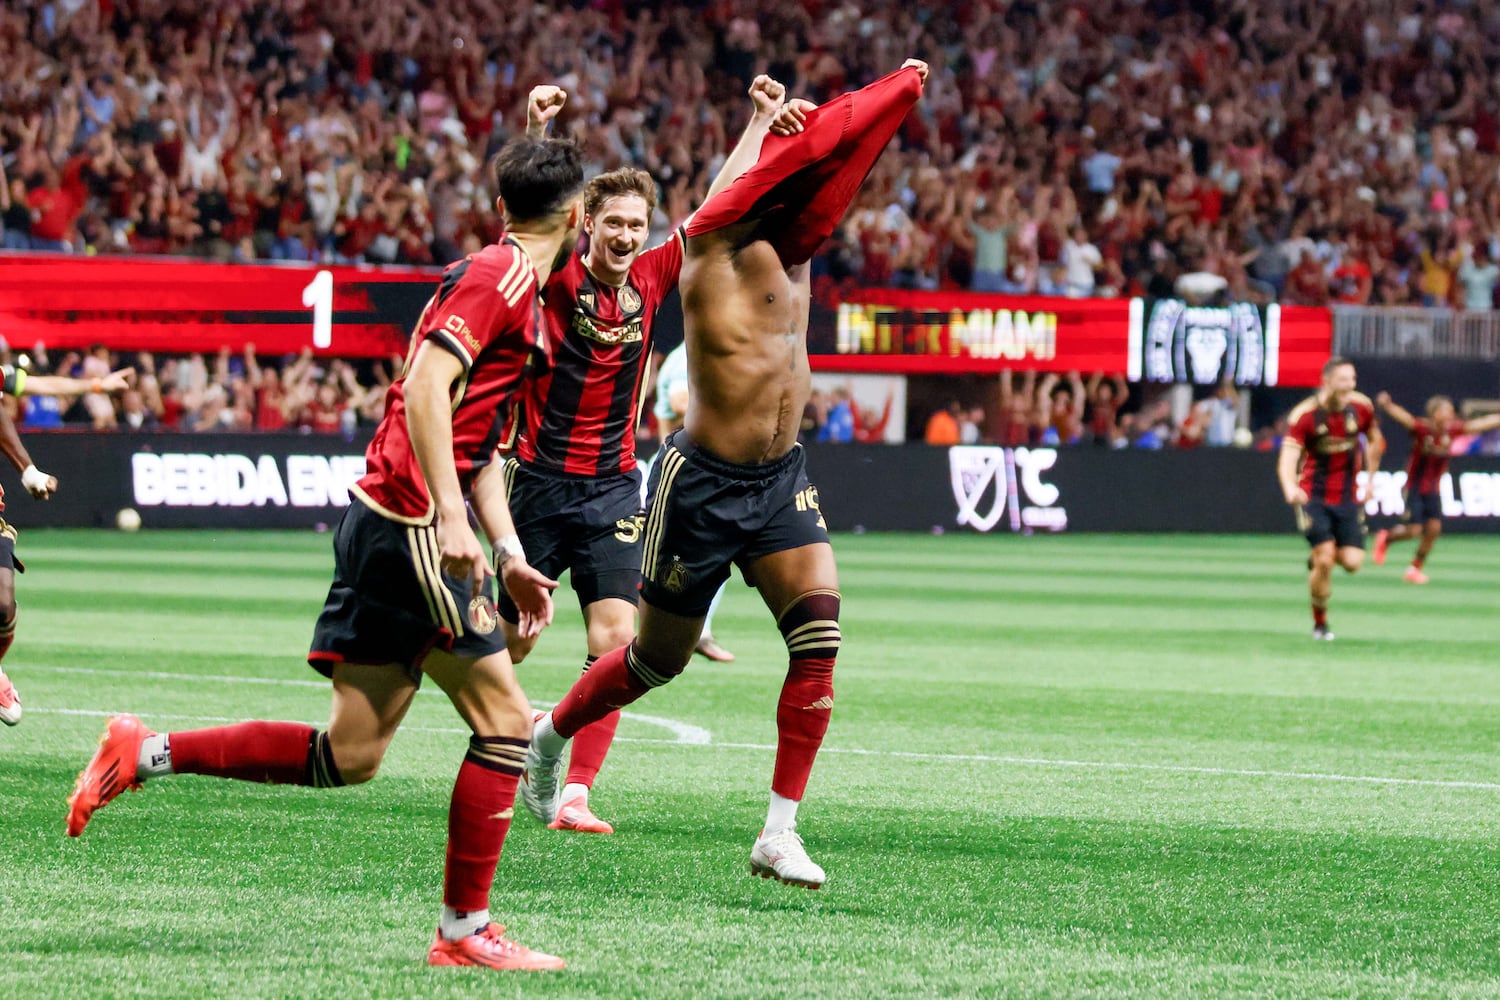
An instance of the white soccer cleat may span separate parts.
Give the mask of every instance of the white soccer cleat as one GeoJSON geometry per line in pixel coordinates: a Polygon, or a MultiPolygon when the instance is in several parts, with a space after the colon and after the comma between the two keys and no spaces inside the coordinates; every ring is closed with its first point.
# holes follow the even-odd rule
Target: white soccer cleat
{"type": "Polygon", "coordinates": [[[750,867],[752,874],[765,878],[774,878],[785,884],[816,890],[825,882],[826,875],[823,869],[809,858],[801,838],[795,831],[795,826],[770,833],[762,833],[751,850],[750,867]]]}
{"type": "Polygon", "coordinates": [[[549,758],[540,751],[534,738],[528,747],[518,787],[519,794],[528,811],[544,824],[550,825],[557,819],[559,787],[558,772],[561,759],[560,755],[549,758]]]}
{"type": "Polygon", "coordinates": [[[20,699],[13,685],[4,672],[0,670],[0,721],[10,726],[18,724],[22,716],[22,709],[20,699]]]}

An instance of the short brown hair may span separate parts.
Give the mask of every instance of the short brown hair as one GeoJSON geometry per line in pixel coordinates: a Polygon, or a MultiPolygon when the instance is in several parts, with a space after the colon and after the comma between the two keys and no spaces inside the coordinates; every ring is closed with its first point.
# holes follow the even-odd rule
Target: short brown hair
{"type": "Polygon", "coordinates": [[[1339,367],[1348,366],[1353,367],[1353,362],[1344,357],[1338,356],[1332,356],[1324,364],[1321,371],[1322,375],[1326,377],[1339,367]]]}
{"type": "Polygon", "coordinates": [[[640,196],[646,203],[648,216],[654,211],[658,203],[657,184],[648,172],[634,167],[622,167],[599,175],[592,179],[585,188],[585,212],[593,217],[608,199],[630,195],[640,196]]]}
{"type": "Polygon", "coordinates": [[[1451,398],[1445,395],[1433,395],[1426,403],[1426,415],[1430,417],[1434,416],[1438,409],[1445,404],[1452,406],[1453,404],[1451,398]]]}

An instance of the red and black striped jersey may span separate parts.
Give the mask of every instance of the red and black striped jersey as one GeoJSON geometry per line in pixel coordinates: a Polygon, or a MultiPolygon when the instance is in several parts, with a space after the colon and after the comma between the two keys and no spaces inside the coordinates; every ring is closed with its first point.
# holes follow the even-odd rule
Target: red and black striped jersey
{"type": "Polygon", "coordinates": [[[1407,488],[1409,492],[1417,494],[1435,493],[1439,490],[1440,482],[1449,465],[1453,438],[1465,433],[1463,421],[1452,420],[1444,427],[1440,429],[1426,419],[1416,418],[1411,429],[1412,447],[1407,469],[1407,488]]]}
{"type": "Polygon", "coordinates": [[[635,469],[635,430],[639,419],[654,322],[660,305],[678,281],[683,261],[683,238],[680,228],[663,244],[640,254],[632,265],[627,283],[618,289],[595,280],[585,268],[583,254],[577,253],[549,279],[542,296],[554,343],[551,369],[532,378],[523,395],[518,459],[550,471],[593,477],[618,474],[635,469]]]}
{"type": "Polygon", "coordinates": [[[1369,434],[1374,424],[1375,414],[1372,402],[1363,394],[1351,393],[1340,409],[1329,411],[1314,396],[1295,407],[1289,417],[1288,439],[1296,442],[1303,447],[1303,461],[1299,486],[1308,494],[1310,501],[1332,505],[1356,503],[1357,499],[1357,478],[1364,462],[1360,436],[1369,434]]]}
{"type": "MultiPolygon", "coordinates": [[[[452,352],[463,363],[464,373],[454,391],[452,424],[454,458],[463,492],[468,493],[475,477],[494,457],[512,398],[531,369],[547,367],[549,340],[539,297],[535,270],[527,254],[514,241],[504,240],[449,266],[415,327],[406,361],[407,370],[423,340],[452,352]]],[[[353,488],[375,510],[391,519],[408,523],[429,523],[434,507],[408,433],[403,373],[388,390],[385,414],[366,453],[366,474],[353,488]]]]}

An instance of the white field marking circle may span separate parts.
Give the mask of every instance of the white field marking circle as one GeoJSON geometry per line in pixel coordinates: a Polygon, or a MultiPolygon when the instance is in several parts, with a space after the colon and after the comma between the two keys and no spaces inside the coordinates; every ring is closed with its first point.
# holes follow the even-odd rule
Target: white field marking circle
{"type": "MultiPolygon", "coordinates": [[[[227,675],[205,675],[152,671],[135,671],[47,665],[31,665],[26,669],[103,676],[140,677],[149,679],[318,688],[330,691],[330,681],[316,680],[250,677],[227,675]]],[[[667,718],[622,711],[622,717],[665,729],[675,736],[671,740],[651,741],[694,745],[703,745],[711,743],[711,734],[702,727],[667,718]]],[[[454,732],[469,733],[468,729],[425,729],[404,724],[401,729],[408,731],[454,732]]],[[[215,720],[199,716],[183,716],[178,718],[205,721],[240,722],[244,719],[229,719],[215,720]]],[[[441,695],[441,691],[431,688],[421,688],[418,693],[441,695]]],[[[533,701],[534,707],[549,708],[555,703],[543,701],[533,701]]],[[[151,717],[165,719],[173,717],[153,713],[151,717]]],[[[43,712],[48,710],[38,708],[28,712],[43,712]]],[[[96,713],[108,716],[116,713],[96,713]]]]}
{"type": "MultiPolygon", "coordinates": [[[[1230,768],[995,755],[924,753],[824,746],[819,753],[924,760],[946,762],[975,762],[1025,766],[1192,774],[1416,787],[1500,791],[1500,783],[1475,781],[1391,777],[1261,769],[1230,768]]],[[[152,677],[160,679],[327,688],[327,682],[289,679],[240,677],[225,675],[202,675],[53,666],[31,666],[27,669],[96,675],[152,677]]],[[[712,746],[719,749],[777,750],[774,745],[743,743],[714,743],[708,730],[670,719],[621,712],[624,717],[664,727],[677,735],[673,740],[616,737],[616,742],[712,746]]],[[[37,708],[26,709],[28,714],[50,714],[96,717],[107,717],[117,713],[97,710],[37,708]]],[[[153,719],[232,723],[245,719],[208,716],[150,715],[153,719]]],[[[468,729],[402,725],[405,731],[468,735],[468,729]]],[[[543,708],[551,703],[538,702],[543,708]]]]}

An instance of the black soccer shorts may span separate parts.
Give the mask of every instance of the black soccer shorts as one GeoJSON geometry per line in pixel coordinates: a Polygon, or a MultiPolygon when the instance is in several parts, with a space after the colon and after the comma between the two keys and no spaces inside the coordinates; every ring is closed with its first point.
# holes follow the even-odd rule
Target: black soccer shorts
{"type": "Polygon", "coordinates": [[[1350,547],[1363,549],[1365,538],[1364,522],[1365,516],[1363,505],[1355,503],[1343,504],[1329,504],[1313,501],[1298,507],[1298,525],[1310,545],[1314,546],[1333,540],[1339,548],[1350,547]]]}
{"type": "MultiPolygon", "coordinates": [[[[435,525],[416,526],[401,524],[377,513],[353,496],[334,534],[335,574],[322,612],[317,620],[308,659],[311,666],[328,677],[336,663],[401,664],[412,679],[420,681],[420,661],[435,647],[467,659],[478,659],[505,649],[503,635],[489,605],[471,606],[471,583],[441,573],[435,525]]],[[[493,603],[495,580],[486,578],[485,597],[493,603]]]]}
{"type": "Polygon", "coordinates": [[[681,429],[668,438],[649,478],[642,570],[642,597],[652,605],[687,618],[704,617],[718,588],[729,576],[731,563],[744,569],[763,556],[829,540],[816,489],[807,479],[804,452],[799,444],[777,461],[761,465],[740,465],[724,461],[692,443],[681,429]]]}
{"type": "MultiPolygon", "coordinates": [[[[640,496],[640,475],[638,471],[603,477],[579,477],[545,471],[511,458],[504,466],[510,511],[530,566],[554,580],[566,570],[581,608],[606,598],[617,598],[636,605],[640,582],[640,542],[643,518],[640,496]]],[[[499,614],[513,625],[519,621],[519,611],[502,586],[498,604],[499,614]]]]}

